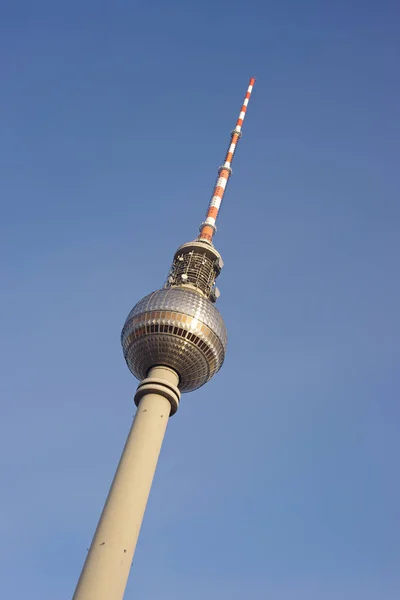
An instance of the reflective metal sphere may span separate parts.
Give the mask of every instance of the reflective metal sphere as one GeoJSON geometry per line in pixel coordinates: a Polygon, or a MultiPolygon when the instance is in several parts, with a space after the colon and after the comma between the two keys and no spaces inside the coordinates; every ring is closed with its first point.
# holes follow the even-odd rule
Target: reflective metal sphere
{"type": "Polygon", "coordinates": [[[165,365],[175,370],[180,378],[179,389],[184,392],[195,390],[207,382],[221,367],[224,359],[227,339],[226,329],[222,317],[217,309],[209,300],[198,293],[182,287],[172,287],[153,292],[138,302],[129,314],[122,331],[121,338],[125,359],[130,370],[139,379],[145,378],[149,369],[157,365],[165,365]]]}

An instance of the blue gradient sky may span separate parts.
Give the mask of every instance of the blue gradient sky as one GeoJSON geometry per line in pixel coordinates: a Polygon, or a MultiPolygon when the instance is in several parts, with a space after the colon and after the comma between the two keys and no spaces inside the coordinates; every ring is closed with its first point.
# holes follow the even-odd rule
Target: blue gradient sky
{"type": "Polygon", "coordinates": [[[251,74],[258,76],[215,239],[226,265],[219,284],[222,294],[219,305],[229,329],[229,350],[222,372],[205,388],[184,397],[177,415],[170,422],[125,598],[176,600],[396,600],[400,597],[399,370],[399,136],[399,10],[394,1],[279,2],[89,1],[62,3],[24,0],[0,6],[1,93],[0,100],[1,298],[1,429],[0,598],[54,600],[71,597],[134,413],[132,400],[136,384],[124,363],[118,339],[123,322],[133,303],[162,284],[177,245],[193,238],[203,215],[251,74]]]}

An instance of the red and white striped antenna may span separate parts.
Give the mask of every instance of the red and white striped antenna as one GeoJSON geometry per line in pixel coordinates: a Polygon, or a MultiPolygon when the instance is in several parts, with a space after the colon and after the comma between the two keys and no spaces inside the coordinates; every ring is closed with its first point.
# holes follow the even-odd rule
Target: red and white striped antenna
{"type": "Polygon", "coordinates": [[[214,234],[216,230],[216,221],[228,180],[232,172],[231,166],[238,141],[242,134],[242,126],[246,113],[248,104],[253,88],[256,79],[253,76],[250,80],[246,95],[234,130],[231,133],[231,142],[225,157],[224,165],[218,169],[218,176],[210,202],[205,221],[200,225],[200,234],[198,239],[211,243],[214,234]]]}

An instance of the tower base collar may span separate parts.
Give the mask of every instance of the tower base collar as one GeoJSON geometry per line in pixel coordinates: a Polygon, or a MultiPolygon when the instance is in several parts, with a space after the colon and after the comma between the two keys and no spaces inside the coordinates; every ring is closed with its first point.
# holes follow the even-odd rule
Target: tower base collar
{"type": "Polygon", "coordinates": [[[171,407],[170,417],[176,413],[179,406],[180,398],[180,391],[176,386],[166,380],[152,377],[148,377],[140,382],[133,400],[138,407],[142,397],[146,394],[153,393],[161,395],[167,399],[170,403],[171,407]]]}

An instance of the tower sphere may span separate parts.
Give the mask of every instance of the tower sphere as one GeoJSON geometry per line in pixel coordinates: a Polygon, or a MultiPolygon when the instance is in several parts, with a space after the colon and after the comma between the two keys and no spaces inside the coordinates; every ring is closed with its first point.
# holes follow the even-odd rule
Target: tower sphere
{"type": "Polygon", "coordinates": [[[221,314],[211,301],[197,292],[183,287],[172,287],[153,292],[138,302],[128,315],[122,331],[121,338],[125,359],[130,370],[139,380],[145,378],[150,368],[157,365],[163,365],[174,369],[179,375],[179,389],[183,392],[193,391],[206,383],[221,368],[225,356],[227,337],[226,329],[221,314]]]}

